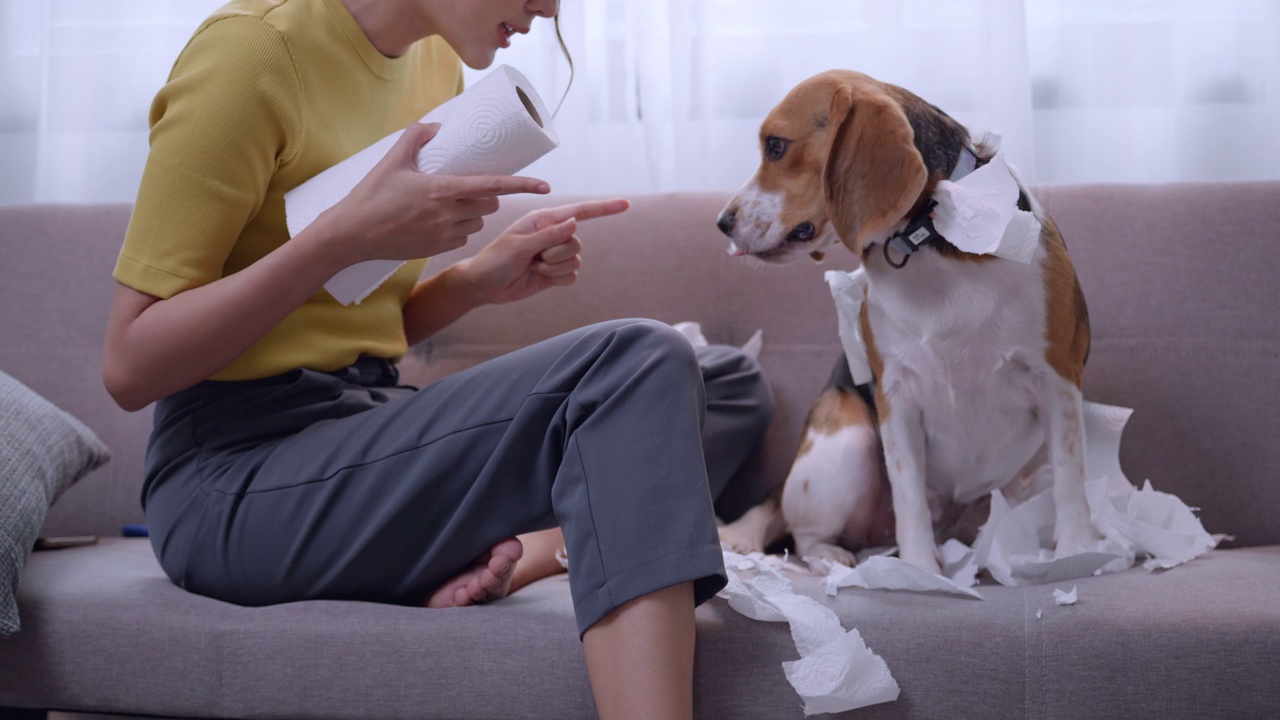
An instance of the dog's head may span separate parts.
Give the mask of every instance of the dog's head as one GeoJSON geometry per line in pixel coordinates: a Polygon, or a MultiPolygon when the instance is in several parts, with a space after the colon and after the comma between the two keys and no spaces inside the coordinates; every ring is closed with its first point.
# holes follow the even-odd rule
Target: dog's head
{"type": "Polygon", "coordinates": [[[769,114],[760,128],[762,163],[753,178],[726,206],[716,224],[730,239],[730,254],[752,256],[769,262],[782,263],[807,253],[820,260],[824,250],[839,240],[860,258],[865,247],[890,235],[951,171],[968,136],[962,126],[910,92],[854,71],[834,70],[814,76],[795,87],[769,114]]]}

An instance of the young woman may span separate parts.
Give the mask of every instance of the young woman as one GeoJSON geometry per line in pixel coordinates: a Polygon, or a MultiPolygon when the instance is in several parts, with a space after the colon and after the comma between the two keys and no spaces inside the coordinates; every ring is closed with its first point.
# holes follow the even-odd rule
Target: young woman
{"type": "Polygon", "coordinates": [[[487,601],[558,569],[551,553],[563,543],[568,551],[573,602],[597,704],[603,717],[691,717],[694,608],[725,583],[712,506],[768,425],[772,400],[755,363],[724,346],[696,351],[670,327],[647,320],[622,320],[580,329],[417,389],[399,386],[395,362],[406,350],[482,304],[512,302],[575,280],[579,265],[577,223],[626,210],[623,199],[544,209],[520,219],[474,257],[420,282],[424,259],[464,244],[507,193],[549,193],[547,184],[534,178],[427,176],[416,171],[413,158],[436,131],[415,121],[461,90],[461,62],[480,69],[538,18],[556,16],[558,0],[234,0],[201,25],[179,58],[151,110],[151,150],[120,260],[105,347],[104,383],[126,410],[157,402],[143,499],[157,557],[171,579],[194,592],[250,606],[323,597],[446,607],[487,601]],[[345,199],[292,239],[285,226],[284,191],[406,125],[399,143],[345,199]],[[352,263],[378,258],[410,261],[360,305],[341,307],[321,286],[352,263]]]}

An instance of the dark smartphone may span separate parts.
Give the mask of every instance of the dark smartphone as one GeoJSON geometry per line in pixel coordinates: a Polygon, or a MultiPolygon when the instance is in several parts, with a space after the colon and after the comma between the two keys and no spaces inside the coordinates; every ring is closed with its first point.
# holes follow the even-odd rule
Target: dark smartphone
{"type": "Polygon", "coordinates": [[[44,550],[59,549],[73,547],[96,544],[97,540],[97,536],[93,535],[81,535],[77,536],[54,536],[40,537],[35,541],[34,550],[44,550]]]}

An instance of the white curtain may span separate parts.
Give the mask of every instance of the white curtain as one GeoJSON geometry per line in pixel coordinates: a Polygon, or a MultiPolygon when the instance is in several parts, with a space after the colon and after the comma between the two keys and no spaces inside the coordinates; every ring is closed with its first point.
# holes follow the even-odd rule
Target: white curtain
{"type": "MultiPolygon", "coordinates": [[[[755,136],[761,119],[796,82],[832,67],[854,68],[910,89],[974,129],[998,132],[1009,159],[1035,183],[1280,179],[1280,2],[1273,0],[626,0],[561,0],[561,26],[578,72],[555,123],[562,146],[526,171],[550,180],[558,192],[624,193],[678,190],[728,190],[743,184],[759,162],[755,136]]],[[[221,0],[0,0],[0,203],[130,201],[145,158],[148,104],[191,31],[221,0]]],[[[570,76],[549,22],[542,21],[497,57],[528,75],[550,107],[558,103],[570,76]]]]}
{"type": "Polygon", "coordinates": [[[175,57],[202,19],[226,0],[0,0],[0,203],[132,201],[147,154],[148,115],[151,100],[164,81],[175,57]]]}

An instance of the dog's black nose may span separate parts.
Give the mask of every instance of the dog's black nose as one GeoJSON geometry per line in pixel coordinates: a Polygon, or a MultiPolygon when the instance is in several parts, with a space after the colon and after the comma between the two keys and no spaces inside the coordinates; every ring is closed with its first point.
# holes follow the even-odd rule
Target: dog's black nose
{"type": "Polygon", "coordinates": [[[717,221],[718,228],[727,236],[731,237],[736,225],[736,212],[728,210],[724,210],[720,215],[717,221]]]}

